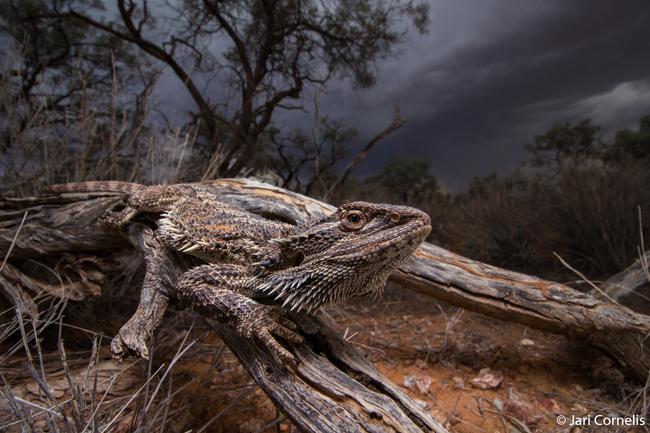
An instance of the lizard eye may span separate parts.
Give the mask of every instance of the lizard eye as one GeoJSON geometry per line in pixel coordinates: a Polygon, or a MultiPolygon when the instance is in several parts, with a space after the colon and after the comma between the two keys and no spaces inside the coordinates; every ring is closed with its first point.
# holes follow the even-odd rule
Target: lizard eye
{"type": "Polygon", "coordinates": [[[350,211],[343,216],[343,224],[345,228],[352,230],[357,230],[364,226],[367,220],[367,219],[363,213],[359,211],[350,211]]]}

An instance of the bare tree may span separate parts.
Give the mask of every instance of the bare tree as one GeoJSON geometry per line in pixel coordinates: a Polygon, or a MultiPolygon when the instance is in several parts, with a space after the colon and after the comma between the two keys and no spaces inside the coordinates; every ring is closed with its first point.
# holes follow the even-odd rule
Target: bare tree
{"type": "Polygon", "coordinates": [[[259,0],[233,1],[195,0],[167,5],[166,11],[172,13],[173,24],[169,24],[165,37],[160,37],[161,29],[155,16],[147,1],[117,0],[120,21],[111,24],[72,6],[60,14],[137,46],[150,56],[172,69],[195,101],[197,110],[192,117],[202,126],[202,135],[208,151],[203,178],[237,175],[251,161],[262,146],[264,136],[278,108],[288,110],[302,108],[299,99],[307,85],[325,85],[333,76],[347,76],[358,86],[371,86],[375,81],[375,61],[389,55],[406,34],[396,29],[396,21],[403,16],[409,16],[421,32],[427,27],[428,6],[410,1],[399,1],[371,3],[366,1],[338,1],[326,2],[287,0],[259,0]]]}

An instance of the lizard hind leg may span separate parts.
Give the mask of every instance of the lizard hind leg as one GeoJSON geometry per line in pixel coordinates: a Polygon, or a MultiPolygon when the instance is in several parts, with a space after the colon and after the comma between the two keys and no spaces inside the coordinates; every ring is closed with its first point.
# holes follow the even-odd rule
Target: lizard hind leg
{"type": "Polygon", "coordinates": [[[106,224],[119,229],[125,226],[137,215],[144,212],[164,212],[169,210],[173,205],[182,200],[187,195],[191,195],[193,191],[182,185],[172,185],[168,186],[158,185],[154,185],[139,189],[130,194],[127,199],[125,208],[119,212],[111,214],[102,219],[106,224]]]}
{"type": "Polygon", "coordinates": [[[138,210],[127,206],[127,207],[118,212],[109,213],[101,218],[100,222],[116,229],[120,229],[130,222],[138,213],[138,210]]]}
{"type": "Polygon", "coordinates": [[[297,344],[303,342],[303,337],[297,333],[298,326],[292,321],[277,307],[261,304],[239,292],[241,285],[246,275],[244,267],[236,265],[213,264],[195,267],[184,274],[177,286],[177,295],[180,300],[187,303],[201,314],[214,317],[220,322],[230,325],[240,337],[255,341],[287,363],[296,364],[296,358],[273,336],[278,336],[290,342],[297,344]]]}

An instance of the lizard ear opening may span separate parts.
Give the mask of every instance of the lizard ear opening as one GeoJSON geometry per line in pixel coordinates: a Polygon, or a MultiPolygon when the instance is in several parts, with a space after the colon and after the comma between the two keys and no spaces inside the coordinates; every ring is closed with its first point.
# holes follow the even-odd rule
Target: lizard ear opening
{"type": "Polygon", "coordinates": [[[305,259],[305,255],[301,252],[299,251],[295,253],[295,254],[291,259],[290,267],[295,267],[299,266],[303,263],[305,259]]]}

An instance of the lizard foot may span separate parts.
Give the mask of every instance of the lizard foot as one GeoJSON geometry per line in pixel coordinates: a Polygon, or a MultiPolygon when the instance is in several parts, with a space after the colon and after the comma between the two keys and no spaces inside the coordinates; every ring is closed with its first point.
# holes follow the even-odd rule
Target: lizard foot
{"type": "Polygon", "coordinates": [[[296,332],[298,329],[297,325],[282,312],[279,308],[260,304],[250,306],[249,314],[241,315],[236,322],[236,330],[238,334],[246,338],[251,338],[256,340],[272,353],[278,356],[282,361],[293,365],[297,364],[297,358],[292,354],[279,343],[275,336],[279,336],[293,343],[299,344],[304,341],[303,337],[296,332]]]}
{"type": "Polygon", "coordinates": [[[129,222],[135,216],[137,212],[132,209],[128,207],[118,212],[111,212],[104,215],[99,219],[100,224],[102,224],[119,230],[129,222]]]}
{"type": "Polygon", "coordinates": [[[114,358],[121,360],[132,354],[148,360],[149,356],[147,341],[148,339],[148,334],[145,328],[137,323],[129,321],[123,326],[121,328],[118,333],[111,342],[111,349],[114,358]]]}

